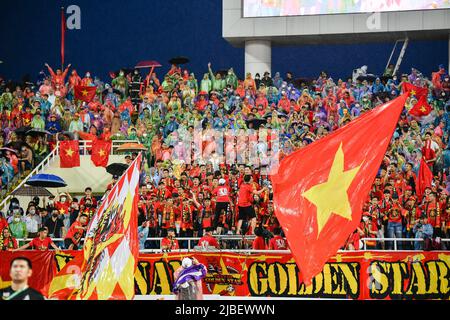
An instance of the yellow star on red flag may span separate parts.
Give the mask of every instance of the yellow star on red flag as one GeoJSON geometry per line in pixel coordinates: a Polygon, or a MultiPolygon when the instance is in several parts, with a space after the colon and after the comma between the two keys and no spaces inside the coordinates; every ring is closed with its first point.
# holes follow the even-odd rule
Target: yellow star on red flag
{"type": "Polygon", "coordinates": [[[73,151],[70,147],[69,149],[65,151],[67,156],[72,157],[74,153],[74,149],[73,151]]]}
{"type": "Polygon", "coordinates": [[[104,149],[100,149],[99,154],[102,158],[103,157],[107,154],[106,153],[104,149]]]}
{"type": "Polygon", "coordinates": [[[319,237],[320,233],[330,218],[333,213],[351,221],[352,219],[352,211],[347,192],[353,180],[360,169],[361,165],[347,171],[344,171],[344,154],[341,143],[335,155],[327,181],[323,183],[313,186],[301,195],[317,207],[317,221],[318,229],[317,238],[319,237]]]}
{"type": "Polygon", "coordinates": [[[87,96],[88,95],[88,91],[87,90],[83,90],[82,92],[83,96],[87,96]]]}

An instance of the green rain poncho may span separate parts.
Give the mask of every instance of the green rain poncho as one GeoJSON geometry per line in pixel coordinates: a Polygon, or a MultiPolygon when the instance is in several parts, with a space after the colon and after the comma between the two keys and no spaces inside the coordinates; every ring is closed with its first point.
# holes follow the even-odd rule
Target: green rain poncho
{"type": "Polygon", "coordinates": [[[212,82],[209,78],[209,76],[208,74],[204,74],[204,77],[201,82],[200,89],[202,91],[204,91],[208,93],[211,91],[212,87],[212,82]]]}

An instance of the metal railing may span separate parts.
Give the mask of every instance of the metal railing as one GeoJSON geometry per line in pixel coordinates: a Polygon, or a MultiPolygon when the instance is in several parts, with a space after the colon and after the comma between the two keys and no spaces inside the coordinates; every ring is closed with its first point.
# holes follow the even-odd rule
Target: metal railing
{"type": "MultiPolygon", "coordinates": [[[[157,237],[148,237],[145,241],[154,241],[158,243],[158,248],[139,250],[143,253],[156,253],[167,252],[182,253],[194,251],[197,252],[218,252],[223,251],[241,253],[283,253],[287,254],[292,252],[289,250],[256,250],[251,248],[243,249],[234,249],[222,248],[218,249],[210,247],[205,248],[200,246],[196,246],[191,242],[197,242],[202,238],[198,237],[177,237],[178,242],[187,241],[188,243],[188,248],[172,250],[165,250],[161,249],[161,241],[165,238],[157,237]]],[[[364,243],[363,248],[354,251],[398,251],[397,241],[406,242],[422,242],[425,240],[418,238],[361,238],[360,240],[364,243]],[[366,241],[379,242],[383,242],[394,241],[394,250],[384,249],[386,250],[378,249],[367,249],[367,245],[366,241]]],[[[244,236],[246,237],[235,235],[212,235],[217,239],[224,242],[229,241],[250,241],[255,239],[255,236],[244,236]]],[[[16,241],[31,241],[33,238],[17,238],[16,241]]],[[[55,242],[63,242],[64,238],[51,238],[55,242]]],[[[441,239],[441,242],[450,243],[450,239],[441,239]]],[[[401,249],[401,251],[424,251],[422,250],[409,250],[401,249]]],[[[337,252],[348,252],[353,250],[340,250],[337,252]]]]}
{"type": "MultiPolygon", "coordinates": [[[[89,151],[91,150],[92,146],[92,140],[79,140],[79,147],[80,155],[89,155],[89,151]]],[[[117,148],[124,144],[125,143],[139,143],[139,141],[135,140],[111,140],[112,142],[111,151],[110,155],[117,155],[117,148]]],[[[55,154],[59,156],[59,146],[60,142],[58,140],[57,145],[55,149],[57,153],[55,154]]]]}
{"type": "MultiPolygon", "coordinates": [[[[4,209],[9,203],[12,197],[12,193],[20,188],[33,176],[40,173],[46,169],[44,168],[49,168],[51,163],[55,160],[56,156],[59,156],[59,146],[60,142],[58,141],[56,146],[36,167],[15,187],[3,200],[0,204],[0,210],[4,209]]],[[[88,151],[92,148],[92,140],[79,140],[80,154],[85,155],[89,155],[88,151]]],[[[118,147],[125,143],[137,143],[137,140],[112,140],[111,155],[116,155],[118,147]]]]}
{"type": "MultiPolygon", "coordinates": [[[[397,251],[399,247],[397,242],[405,243],[420,242],[424,242],[424,239],[420,238],[362,238],[359,240],[363,242],[363,249],[361,250],[365,251],[368,250],[367,247],[367,242],[373,242],[380,243],[389,244],[393,243],[393,251],[397,251]]],[[[450,244],[450,239],[445,239],[441,238],[440,242],[449,242],[450,244]]],[[[416,250],[404,250],[403,248],[400,250],[405,251],[418,251],[416,250]]],[[[369,250],[373,250],[374,249],[369,249],[369,250]]],[[[387,250],[383,250],[381,251],[385,251],[387,250]]]]}

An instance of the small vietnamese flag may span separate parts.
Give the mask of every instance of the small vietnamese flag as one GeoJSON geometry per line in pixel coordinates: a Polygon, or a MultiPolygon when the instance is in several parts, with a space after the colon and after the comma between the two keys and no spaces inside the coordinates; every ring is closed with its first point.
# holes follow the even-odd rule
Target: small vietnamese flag
{"type": "Polygon", "coordinates": [[[111,141],[99,140],[94,140],[96,141],[92,141],[92,148],[91,159],[95,166],[99,166],[106,167],[108,164],[111,147],[112,144],[111,141]]]}
{"type": "Polygon", "coordinates": [[[278,172],[272,178],[274,194],[273,198],[276,215],[285,233],[293,256],[299,268],[301,280],[307,285],[311,284],[312,278],[321,272],[325,264],[345,243],[350,234],[356,229],[360,222],[363,207],[385,154],[407,98],[407,93],[368,112],[327,136],[285,157],[280,163],[278,172]]]}
{"type": "Polygon", "coordinates": [[[74,90],[75,99],[78,100],[84,101],[88,103],[92,101],[94,98],[96,94],[97,87],[93,86],[76,86],[75,85],[74,90]]]}
{"type": "Polygon", "coordinates": [[[416,187],[416,194],[418,198],[418,201],[421,201],[423,195],[425,190],[427,187],[431,187],[433,179],[433,174],[430,169],[424,158],[422,157],[420,165],[419,170],[416,187]]]}
{"type": "Polygon", "coordinates": [[[71,141],[61,141],[59,145],[60,164],[60,168],[69,168],[76,167],[80,166],[79,143],[78,139],[71,141]]]}
{"type": "Polygon", "coordinates": [[[427,100],[427,96],[423,95],[424,96],[421,96],[417,103],[409,110],[409,114],[419,117],[428,115],[431,113],[432,109],[432,107],[428,104],[427,100]]]}
{"type": "Polygon", "coordinates": [[[415,86],[410,83],[405,82],[402,84],[402,88],[404,93],[408,93],[412,96],[415,96],[418,100],[423,96],[427,96],[428,94],[428,90],[427,88],[415,86]]]}

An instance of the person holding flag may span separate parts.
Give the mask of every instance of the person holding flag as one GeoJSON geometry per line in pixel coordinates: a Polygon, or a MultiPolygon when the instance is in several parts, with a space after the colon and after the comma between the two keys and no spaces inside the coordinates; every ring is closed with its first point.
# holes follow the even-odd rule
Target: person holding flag
{"type": "Polygon", "coordinates": [[[207,270],[205,265],[201,264],[195,257],[184,257],[181,266],[175,271],[174,276],[175,281],[173,285],[173,291],[176,295],[178,300],[203,300],[202,283],[202,279],[206,277],[207,270]]]}

